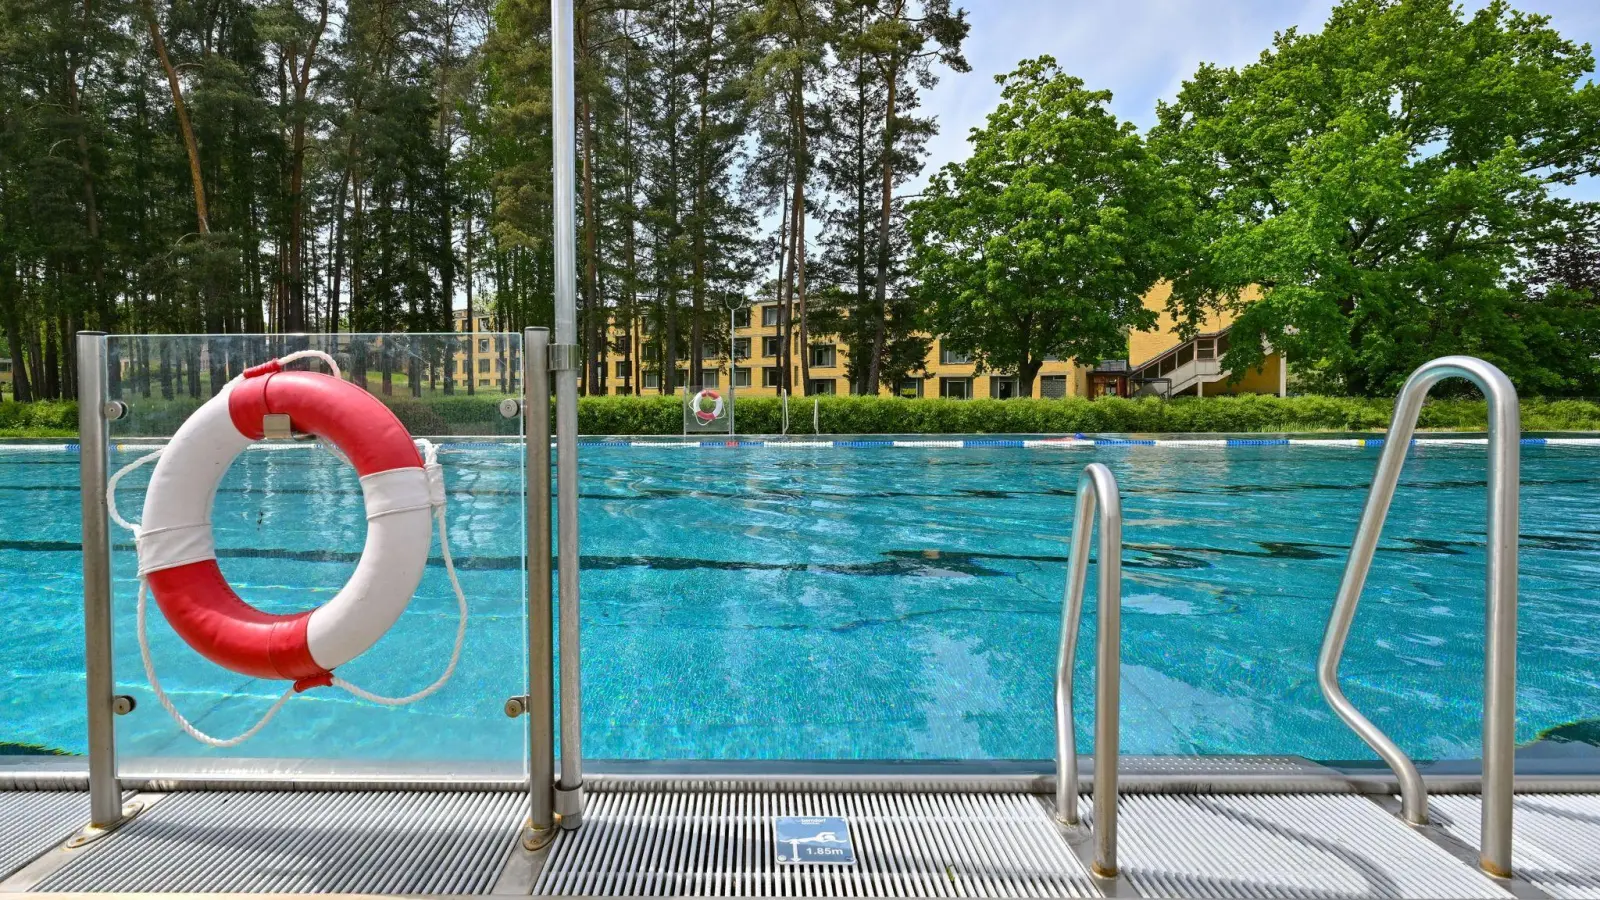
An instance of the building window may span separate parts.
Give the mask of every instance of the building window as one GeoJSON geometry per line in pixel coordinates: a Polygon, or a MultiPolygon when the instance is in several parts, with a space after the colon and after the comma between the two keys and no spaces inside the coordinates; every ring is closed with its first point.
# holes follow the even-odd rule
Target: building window
{"type": "Polygon", "coordinates": [[[954,378],[946,377],[940,379],[940,396],[952,399],[969,399],[972,395],[972,378],[954,378]]]}
{"type": "Polygon", "coordinates": [[[682,369],[677,369],[674,374],[673,385],[674,389],[681,389],[688,383],[686,370],[682,369]]]}
{"type": "Polygon", "coordinates": [[[490,331],[490,326],[489,319],[486,317],[479,317],[479,331],[490,331]]]}
{"type": "Polygon", "coordinates": [[[836,379],[812,379],[809,384],[810,389],[809,393],[813,395],[832,395],[836,394],[836,379]]]}
{"type": "Polygon", "coordinates": [[[615,338],[614,343],[614,347],[617,352],[623,353],[627,353],[629,349],[631,341],[628,335],[624,334],[615,338]]]}
{"type": "Polygon", "coordinates": [[[720,372],[717,370],[702,370],[701,375],[701,388],[718,388],[720,381],[720,372]]]}
{"type": "Polygon", "coordinates": [[[480,374],[487,374],[490,370],[490,360],[486,358],[480,358],[478,361],[478,370],[480,374]]]}
{"type": "Polygon", "coordinates": [[[762,355],[765,357],[778,357],[781,346],[781,338],[769,336],[763,338],[763,348],[762,355]]]}
{"type": "Polygon", "coordinates": [[[764,327],[774,327],[779,324],[781,307],[777,305],[769,305],[762,308],[762,322],[764,327]]]}
{"type": "Polygon", "coordinates": [[[469,374],[469,365],[467,359],[461,359],[459,362],[459,368],[460,374],[465,375],[469,374]]]}
{"type": "Polygon", "coordinates": [[[750,338],[747,337],[743,338],[735,338],[733,342],[734,356],[738,359],[748,359],[750,356],[750,349],[751,347],[750,338]]]}
{"type": "Polygon", "coordinates": [[[736,387],[749,387],[751,383],[751,370],[747,367],[734,368],[734,374],[732,384],[736,387]]]}
{"type": "Polygon", "coordinates": [[[613,394],[621,396],[628,396],[632,394],[632,391],[630,387],[626,385],[618,385],[613,388],[613,394]]]}
{"type": "Polygon", "coordinates": [[[1216,358],[1216,342],[1215,338],[1201,338],[1196,341],[1196,358],[1202,360],[1212,360],[1216,358]]]}
{"type": "Polygon", "coordinates": [[[831,345],[813,345],[810,349],[810,365],[818,368],[834,367],[836,363],[836,346],[831,345]]]}
{"type": "Polygon", "coordinates": [[[658,372],[647,370],[641,373],[642,385],[643,388],[652,389],[659,389],[660,380],[658,372]]]}
{"type": "Polygon", "coordinates": [[[480,353],[487,353],[489,350],[489,340],[486,338],[482,338],[478,340],[478,346],[477,348],[480,353]]]}
{"type": "Polygon", "coordinates": [[[749,307],[743,307],[733,311],[733,320],[735,328],[746,328],[750,327],[751,316],[749,307]]]}
{"type": "Polygon", "coordinates": [[[923,396],[924,382],[923,378],[905,378],[900,381],[897,392],[899,396],[909,398],[919,398],[923,396]]]}
{"type": "Polygon", "coordinates": [[[762,387],[780,387],[780,369],[776,367],[763,367],[762,387]]]}
{"type": "Polygon", "coordinates": [[[495,343],[495,350],[498,352],[503,352],[505,348],[505,339],[502,337],[497,337],[494,339],[495,343]]]}
{"type": "Polygon", "coordinates": [[[970,354],[960,353],[944,348],[941,344],[940,357],[941,364],[950,365],[962,365],[971,363],[970,354]]]}
{"type": "Polygon", "coordinates": [[[991,376],[990,383],[990,397],[994,399],[1012,399],[1020,394],[1019,385],[1019,379],[1015,376],[991,376]]]}
{"type": "Polygon", "coordinates": [[[1057,399],[1066,397],[1067,375],[1047,375],[1041,377],[1039,396],[1043,398],[1057,399]]]}
{"type": "Polygon", "coordinates": [[[615,365],[615,376],[619,378],[626,378],[630,376],[630,363],[627,361],[618,361],[615,365]]]}
{"type": "Polygon", "coordinates": [[[480,379],[477,386],[484,387],[489,387],[492,382],[488,379],[480,379]]]}
{"type": "Polygon", "coordinates": [[[504,358],[497,358],[495,368],[496,372],[504,373],[506,370],[506,362],[504,358]]]}

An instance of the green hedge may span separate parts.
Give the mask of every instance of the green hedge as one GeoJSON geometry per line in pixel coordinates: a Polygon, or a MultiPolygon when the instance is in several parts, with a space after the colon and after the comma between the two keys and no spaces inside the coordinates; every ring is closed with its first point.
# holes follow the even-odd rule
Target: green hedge
{"type": "MultiPolygon", "coordinates": [[[[838,396],[815,397],[822,434],[1155,433],[1209,433],[1379,431],[1387,426],[1392,410],[1392,400],[1312,396],[1283,398],[1250,395],[1164,401],[1153,399],[1066,399],[960,400],[838,396]]],[[[671,397],[590,397],[579,400],[579,431],[592,435],[674,435],[683,433],[679,399],[671,397]]],[[[481,434],[491,427],[501,434],[515,433],[516,422],[500,418],[496,398],[456,396],[421,399],[395,398],[389,404],[414,434],[481,434]]],[[[72,436],[76,430],[76,405],[70,402],[0,403],[0,436],[72,436]]],[[[1528,399],[1521,404],[1525,431],[1600,431],[1600,402],[1528,399]]],[[[1425,406],[1420,427],[1431,430],[1482,430],[1486,423],[1486,403],[1472,400],[1441,400],[1425,406]]],[[[781,431],[781,403],[776,398],[746,398],[737,400],[737,423],[742,434],[773,434],[781,431]]],[[[812,398],[790,401],[790,434],[812,434],[812,398]]]]}
{"type": "MultiPolygon", "coordinates": [[[[1182,433],[1382,431],[1392,415],[1392,400],[1313,396],[1285,398],[1247,395],[1173,400],[1108,398],[1092,401],[1081,399],[948,400],[940,398],[902,399],[882,397],[827,396],[790,401],[790,434],[812,434],[812,407],[815,399],[821,434],[1182,433]]],[[[682,433],[680,401],[669,397],[594,397],[580,400],[580,430],[586,434],[670,435],[682,433]]],[[[1600,431],[1600,403],[1578,400],[1545,401],[1534,399],[1523,401],[1523,426],[1526,431],[1600,431]]],[[[1481,430],[1486,426],[1486,406],[1482,401],[1450,400],[1428,403],[1421,417],[1422,429],[1481,430]]],[[[781,431],[781,403],[775,398],[737,399],[737,425],[742,434],[772,434],[781,431]]]]}
{"type": "Polygon", "coordinates": [[[72,401],[44,401],[28,403],[6,401],[0,403],[0,436],[75,436],[77,432],[77,403],[72,401]]]}

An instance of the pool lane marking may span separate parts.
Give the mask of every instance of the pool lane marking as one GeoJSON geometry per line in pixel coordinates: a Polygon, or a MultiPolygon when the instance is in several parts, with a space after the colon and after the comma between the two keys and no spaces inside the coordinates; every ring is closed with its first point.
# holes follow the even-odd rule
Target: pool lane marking
{"type": "MultiPolygon", "coordinates": [[[[766,448],[775,449],[833,449],[928,448],[963,449],[1014,448],[1039,449],[1081,449],[1093,447],[1212,447],[1301,446],[1382,448],[1387,439],[1381,438],[1267,438],[1189,439],[1053,438],[1031,439],[999,438],[948,440],[926,440],[767,441],[735,439],[688,441],[633,441],[613,440],[577,442],[581,448],[645,448],[677,450],[766,448]]],[[[1532,437],[1519,439],[1524,446],[1600,446],[1600,438],[1552,438],[1532,437]]],[[[0,444],[0,452],[78,452],[77,443],[57,444],[0,444]]],[[[1487,438],[1449,438],[1429,437],[1412,439],[1414,445],[1486,445],[1487,438]]],[[[313,450],[319,445],[311,442],[288,443],[252,443],[247,449],[258,451],[313,450]]],[[[516,447],[520,441],[495,442],[477,441],[450,442],[443,447],[516,447]]],[[[116,442],[112,445],[117,452],[148,452],[165,444],[116,442]]]]}

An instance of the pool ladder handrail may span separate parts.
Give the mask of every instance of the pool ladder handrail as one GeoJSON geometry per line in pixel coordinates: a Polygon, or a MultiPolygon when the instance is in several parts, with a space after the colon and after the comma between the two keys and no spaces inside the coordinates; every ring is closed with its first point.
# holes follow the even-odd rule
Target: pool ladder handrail
{"type": "Polygon", "coordinates": [[[1063,607],[1055,689],[1057,762],[1056,818],[1065,825],[1078,826],[1078,775],[1073,709],[1073,668],[1086,584],[1091,534],[1096,512],[1099,528],[1095,732],[1093,785],[1095,852],[1092,873],[1101,879],[1117,876],[1117,772],[1120,726],[1120,691],[1122,515],[1119,490],[1115,477],[1104,464],[1094,463],[1087,465],[1079,479],[1063,607]]]}
{"type": "Polygon", "coordinates": [[[1339,717],[1389,765],[1399,779],[1402,817],[1414,826],[1428,824],[1427,789],[1413,761],[1346,698],[1339,684],[1337,669],[1423,404],[1431,389],[1442,380],[1461,377],[1477,385],[1488,401],[1486,644],[1480,868],[1494,877],[1511,876],[1517,623],[1518,503],[1521,428],[1517,392],[1507,376],[1493,364],[1470,356],[1450,356],[1432,360],[1414,371],[1401,390],[1370,491],[1356,533],[1319,656],[1318,679],[1323,696],[1339,717]]]}

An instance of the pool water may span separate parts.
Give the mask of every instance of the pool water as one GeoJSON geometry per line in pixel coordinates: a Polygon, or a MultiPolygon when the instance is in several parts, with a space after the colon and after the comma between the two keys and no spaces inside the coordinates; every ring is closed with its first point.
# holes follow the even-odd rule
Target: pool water
{"type": "MultiPolygon", "coordinates": [[[[596,759],[1039,760],[1053,755],[1052,681],[1075,483],[1084,463],[1106,462],[1121,481],[1125,513],[1123,751],[1134,754],[1294,754],[1331,761],[1374,757],[1328,710],[1315,684],[1316,653],[1379,451],[1346,447],[1100,447],[1092,449],[712,449],[584,448],[581,476],[585,754],[596,759]]],[[[117,682],[140,706],[118,721],[119,752],[129,756],[327,757],[356,760],[517,761],[526,724],[504,718],[504,698],[523,692],[525,661],[521,448],[515,444],[447,444],[451,544],[472,609],[463,663],[448,688],[411,708],[383,709],[327,688],[296,697],[258,737],[233,751],[210,750],[179,733],[152,698],[134,642],[134,554],[124,533],[116,557],[117,682]]],[[[1482,684],[1484,448],[1422,445],[1413,449],[1344,658],[1346,693],[1409,752],[1427,760],[1476,757],[1482,684]]],[[[84,752],[81,607],[75,453],[0,449],[0,607],[10,627],[0,634],[0,752],[84,752]]],[[[1592,449],[1524,448],[1518,712],[1519,741],[1600,717],[1600,478],[1592,449]]],[[[351,571],[365,532],[355,474],[318,449],[247,452],[225,479],[214,519],[223,570],[247,600],[277,612],[303,608],[331,597],[351,571]]],[[[340,673],[374,691],[405,694],[430,682],[449,656],[456,609],[436,550],[421,591],[395,630],[340,673]]],[[[200,727],[228,737],[252,723],[283,687],[222,672],[186,649],[155,614],[151,642],[162,683],[200,727]]],[[[1079,653],[1079,748],[1092,748],[1093,604],[1079,653]]],[[[136,514],[146,475],[128,478],[122,504],[136,514]]]]}

